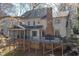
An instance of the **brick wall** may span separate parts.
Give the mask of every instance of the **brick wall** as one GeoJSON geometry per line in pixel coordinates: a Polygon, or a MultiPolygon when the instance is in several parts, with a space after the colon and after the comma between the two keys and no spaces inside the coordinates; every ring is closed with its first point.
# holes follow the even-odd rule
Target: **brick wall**
{"type": "Polygon", "coordinates": [[[54,35],[54,30],[53,25],[52,22],[53,24],[52,19],[53,21],[52,14],[52,8],[48,8],[47,11],[47,24],[46,33],[49,35],[54,35]]]}

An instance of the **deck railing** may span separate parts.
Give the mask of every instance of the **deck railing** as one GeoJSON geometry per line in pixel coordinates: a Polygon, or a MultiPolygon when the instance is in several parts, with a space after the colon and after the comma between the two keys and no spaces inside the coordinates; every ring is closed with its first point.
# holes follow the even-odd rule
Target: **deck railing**
{"type": "Polygon", "coordinates": [[[62,41],[62,39],[60,38],[53,37],[55,38],[48,37],[50,38],[42,37],[35,37],[37,38],[29,37],[31,38],[27,40],[38,42],[47,43],[61,43],[62,41]]]}
{"type": "Polygon", "coordinates": [[[25,38],[17,38],[13,39],[13,37],[11,41],[16,41],[17,39],[22,40],[26,40],[27,42],[27,40],[36,42],[47,43],[61,43],[65,41],[66,43],[67,39],[66,38],[54,37],[50,38],[52,37],[47,38],[49,37],[26,37],[28,38],[23,39],[25,38]]]}

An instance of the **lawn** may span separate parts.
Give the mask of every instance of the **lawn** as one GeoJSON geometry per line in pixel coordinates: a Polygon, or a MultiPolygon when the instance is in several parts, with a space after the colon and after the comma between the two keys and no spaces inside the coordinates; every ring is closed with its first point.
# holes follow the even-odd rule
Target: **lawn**
{"type": "Polygon", "coordinates": [[[18,50],[17,49],[14,53],[13,51],[6,53],[8,54],[3,55],[6,56],[25,56],[27,54],[22,51],[18,50]]]}

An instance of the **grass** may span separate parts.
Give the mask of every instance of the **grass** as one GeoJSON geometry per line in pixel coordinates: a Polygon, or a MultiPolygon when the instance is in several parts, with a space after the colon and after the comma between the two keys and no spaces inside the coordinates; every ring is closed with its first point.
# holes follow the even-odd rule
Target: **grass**
{"type": "Polygon", "coordinates": [[[6,53],[8,54],[3,55],[6,56],[25,56],[26,55],[23,51],[17,50],[14,52],[13,51],[6,53]]]}
{"type": "Polygon", "coordinates": [[[5,56],[12,56],[13,54],[13,52],[10,52],[4,55],[5,56]]]}

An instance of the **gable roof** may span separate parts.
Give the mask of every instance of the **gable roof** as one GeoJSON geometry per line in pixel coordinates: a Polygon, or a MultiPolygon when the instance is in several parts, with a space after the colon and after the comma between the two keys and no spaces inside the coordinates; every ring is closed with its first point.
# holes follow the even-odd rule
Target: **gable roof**
{"type": "Polygon", "coordinates": [[[36,9],[25,12],[22,16],[28,18],[41,18],[47,15],[47,8],[43,8],[39,9],[36,9]]]}
{"type": "MultiPolygon", "coordinates": [[[[22,16],[22,17],[29,18],[47,18],[47,8],[39,8],[41,9],[36,9],[25,12],[22,16]]],[[[68,16],[69,12],[67,11],[62,11],[60,12],[56,15],[53,14],[53,17],[63,17],[68,16]]]]}

